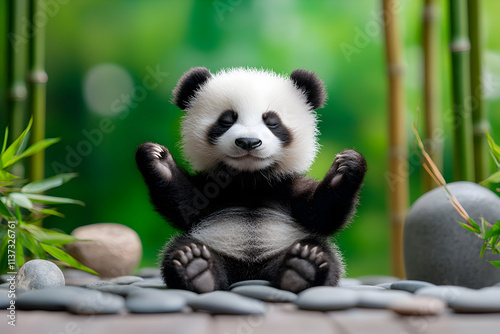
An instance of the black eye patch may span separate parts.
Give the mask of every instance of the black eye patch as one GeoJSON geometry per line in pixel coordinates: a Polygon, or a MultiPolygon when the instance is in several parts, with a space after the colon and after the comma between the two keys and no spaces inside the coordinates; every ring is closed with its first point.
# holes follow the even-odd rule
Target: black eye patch
{"type": "Polygon", "coordinates": [[[226,110],[221,114],[216,122],[210,129],[208,133],[208,139],[210,143],[215,144],[218,138],[224,134],[237,120],[238,116],[233,110],[226,110]]]}
{"type": "Polygon", "coordinates": [[[262,117],[264,123],[275,136],[282,142],[286,145],[292,141],[292,136],[290,132],[283,124],[278,114],[272,111],[267,111],[269,112],[264,113],[262,117]]]}

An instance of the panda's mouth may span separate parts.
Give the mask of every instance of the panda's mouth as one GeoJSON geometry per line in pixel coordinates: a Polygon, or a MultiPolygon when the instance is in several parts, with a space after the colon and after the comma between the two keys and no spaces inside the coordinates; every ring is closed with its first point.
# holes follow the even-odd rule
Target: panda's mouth
{"type": "Polygon", "coordinates": [[[229,156],[229,158],[234,160],[241,161],[264,161],[268,160],[268,157],[264,158],[258,157],[250,154],[246,154],[246,155],[235,157],[229,156]]]}

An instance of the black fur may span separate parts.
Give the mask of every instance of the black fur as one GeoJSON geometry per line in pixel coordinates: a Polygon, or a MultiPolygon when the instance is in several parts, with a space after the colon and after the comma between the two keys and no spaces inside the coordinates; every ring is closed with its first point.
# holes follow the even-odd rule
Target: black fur
{"type": "Polygon", "coordinates": [[[283,124],[278,114],[269,110],[268,112],[264,113],[263,116],[264,123],[267,125],[270,130],[285,146],[291,143],[292,139],[292,136],[290,132],[283,124]]]}
{"type": "Polygon", "coordinates": [[[210,129],[208,133],[208,141],[213,144],[215,144],[218,138],[223,135],[226,131],[230,129],[232,125],[236,122],[237,118],[237,114],[232,110],[225,110],[219,117],[217,121],[210,129]]]}
{"type": "Polygon", "coordinates": [[[191,69],[184,74],[180,79],[178,83],[173,92],[173,103],[179,107],[180,109],[185,110],[189,106],[190,100],[194,97],[196,92],[212,75],[209,70],[203,67],[197,67],[191,69]]]}
{"type": "MultiPolygon", "coordinates": [[[[156,159],[151,153],[153,143],[144,143],[137,150],[136,161],[148,187],[152,201],[157,211],[171,223],[187,233],[175,239],[164,252],[162,272],[167,285],[173,288],[180,288],[201,291],[182,278],[184,267],[181,271],[172,263],[174,254],[188,244],[197,242],[189,238],[189,231],[205,217],[212,213],[228,207],[244,207],[249,209],[268,208],[278,208],[291,216],[312,233],[311,237],[301,243],[309,245],[309,249],[318,246],[324,254],[327,270],[318,270],[317,274],[312,280],[300,285],[298,291],[310,286],[319,285],[335,285],[338,281],[340,274],[338,259],[330,252],[327,244],[328,236],[342,228],[348,222],[354,211],[358,195],[366,169],[366,163],[362,155],[352,150],[343,151],[335,161],[323,180],[318,182],[301,175],[293,175],[280,179],[269,179],[264,172],[239,172],[222,166],[217,173],[202,173],[190,176],[179,168],[173,161],[168,150],[164,147],[161,159],[156,159]],[[164,179],[158,169],[167,166],[172,173],[171,181],[164,179]]],[[[226,289],[228,285],[242,279],[268,279],[279,287],[291,290],[295,288],[282,283],[284,272],[291,270],[288,261],[293,255],[288,250],[273,258],[263,262],[247,263],[212,252],[213,256],[210,269],[215,281],[215,289],[226,289]]]]}
{"type": "Polygon", "coordinates": [[[322,80],[313,72],[302,69],[297,69],[290,74],[290,79],[294,82],[296,86],[304,92],[307,98],[308,102],[312,105],[313,109],[322,108],[326,99],[326,93],[324,84],[322,80]]]}

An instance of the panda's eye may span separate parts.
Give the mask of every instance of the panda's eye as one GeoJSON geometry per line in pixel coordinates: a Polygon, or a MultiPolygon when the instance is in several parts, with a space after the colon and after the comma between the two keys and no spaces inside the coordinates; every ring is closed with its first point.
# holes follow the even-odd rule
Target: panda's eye
{"type": "Polygon", "coordinates": [[[278,115],[276,113],[272,112],[266,112],[262,117],[264,122],[268,128],[273,129],[275,129],[279,127],[280,123],[280,119],[278,115]]]}
{"type": "Polygon", "coordinates": [[[232,126],[236,121],[237,119],[237,114],[232,110],[225,110],[221,115],[218,120],[218,122],[221,126],[228,127],[232,126]]]}

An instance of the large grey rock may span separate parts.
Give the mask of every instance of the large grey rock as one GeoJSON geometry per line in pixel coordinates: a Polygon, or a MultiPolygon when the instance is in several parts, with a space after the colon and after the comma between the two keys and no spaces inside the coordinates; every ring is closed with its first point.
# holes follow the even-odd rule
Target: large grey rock
{"type": "Polygon", "coordinates": [[[28,290],[42,289],[48,287],[65,286],[65,279],[62,271],[53,263],[49,261],[37,259],[26,262],[19,270],[16,276],[16,287],[28,290]]]}
{"type": "Polygon", "coordinates": [[[80,241],[71,243],[66,246],[68,253],[88,267],[93,269],[103,277],[114,277],[127,275],[131,275],[134,270],[140,261],[142,256],[142,245],[139,237],[135,231],[128,227],[123,225],[111,223],[100,223],[79,227],[72,232],[72,236],[80,239],[93,240],[91,241],[80,241]]]}
{"type": "Polygon", "coordinates": [[[180,312],[187,307],[187,298],[178,293],[172,293],[168,290],[146,289],[140,289],[130,293],[127,297],[126,302],[127,309],[131,312],[136,313],[167,313],[180,312]]]}
{"type": "MultiPolygon", "coordinates": [[[[446,198],[444,190],[440,188],[436,188],[423,195],[412,206],[407,216],[404,229],[404,255],[407,279],[426,281],[439,285],[458,285],[473,288],[488,286],[500,281],[500,270],[489,263],[494,257],[487,253],[481,260],[478,256],[483,242],[476,236],[459,225],[457,221],[463,222],[463,220],[446,198]]],[[[448,189],[458,200],[473,219],[478,223],[483,216],[488,222],[495,223],[500,219],[500,198],[494,193],[482,186],[469,182],[455,182],[448,184],[448,189]]]]}

